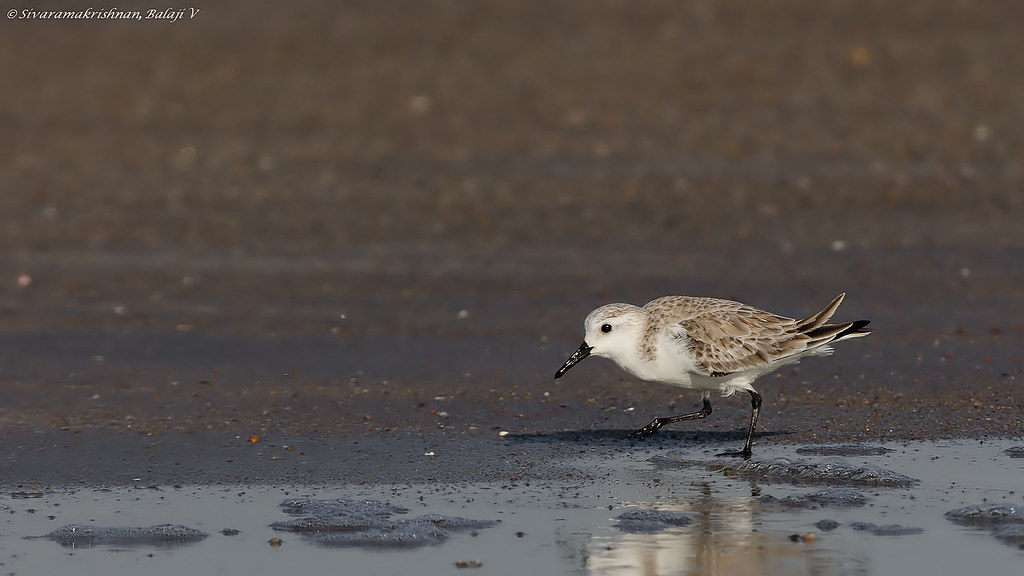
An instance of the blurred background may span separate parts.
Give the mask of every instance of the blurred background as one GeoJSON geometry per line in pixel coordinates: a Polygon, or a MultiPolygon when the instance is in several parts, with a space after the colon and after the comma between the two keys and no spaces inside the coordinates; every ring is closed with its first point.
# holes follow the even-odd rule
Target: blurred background
{"type": "MultiPolygon", "coordinates": [[[[1024,254],[1024,35],[1024,4],[1012,1],[571,1],[557,2],[201,2],[194,18],[145,20],[150,5],[117,5],[142,12],[143,21],[26,20],[20,10],[89,8],[89,2],[6,6],[20,13],[0,23],[0,422],[7,431],[55,429],[367,431],[435,427],[438,396],[462,402],[446,426],[468,431],[496,424],[527,430],[643,425],[655,412],[686,411],[700,396],[638,383],[600,360],[554,384],[550,376],[582,338],[582,320],[593,307],[611,301],[643,302],[669,293],[734,298],[792,317],[813,313],[841,291],[849,294],[836,319],[871,318],[877,333],[766,385],[764,427],[800,432],[808,421],[821,437],[1020,433],[1024,254]],[[544,393],[544,402],[516,404],[517,399],[544,393]]],[[[746,402],[727,402],[711,428],[739,429],[746,402]]]]}

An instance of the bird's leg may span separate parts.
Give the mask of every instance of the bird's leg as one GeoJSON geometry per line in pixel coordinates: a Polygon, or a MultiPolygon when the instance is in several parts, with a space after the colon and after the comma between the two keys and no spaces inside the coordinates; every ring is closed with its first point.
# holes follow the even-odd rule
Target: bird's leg
{"type": "Polygon", "coordinates": [[[627,439],[641,440],[653,434],[664,425],[686,420],[699,419],[705,418],[712,413],[712,408],[709,397],[710,393],[705,393],[702,399],[704,404],[701,409],[695,412],[669,417],[658,417],[646,426],[627,435],[627,439]]]}
{"type": "Polygon", "coordinates": [[[751,449],[755,426],[757,421],[762,401],[761,395],[752,390],[748,390],[751,396],[752,413],[746,441],[743,450],[738,452],[727,452],[716,455],[719,456],[741,457],[744,459],[749,459],[752,453],[751,449]]]}

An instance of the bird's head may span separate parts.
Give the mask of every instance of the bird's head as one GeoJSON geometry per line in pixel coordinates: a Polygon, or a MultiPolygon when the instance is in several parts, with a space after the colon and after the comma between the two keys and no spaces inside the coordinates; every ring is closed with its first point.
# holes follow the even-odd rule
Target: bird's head
{"type": "Polygon", "coordinates": [[[639,307],[629,304],[616,303],[606,305],[596,309],[588,315],[584,323],[585,335],[584,341],[577,351],[573,354],[555,374],[555,379],[559,378],[578,362],[591,355],[605,357],[622,364],[622,360],[636,354],[644,325],[644,313],[639,307]]]}

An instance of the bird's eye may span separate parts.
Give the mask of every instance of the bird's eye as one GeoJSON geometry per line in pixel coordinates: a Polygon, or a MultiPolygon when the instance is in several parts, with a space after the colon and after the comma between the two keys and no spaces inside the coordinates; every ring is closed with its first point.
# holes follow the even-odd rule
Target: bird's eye
{"type": "Polygon", "coordinates": [[[611,324],[606,323],[601,326],[601,330],[603,333],[607,333],[611,332],[612,328],[611,324]]]}

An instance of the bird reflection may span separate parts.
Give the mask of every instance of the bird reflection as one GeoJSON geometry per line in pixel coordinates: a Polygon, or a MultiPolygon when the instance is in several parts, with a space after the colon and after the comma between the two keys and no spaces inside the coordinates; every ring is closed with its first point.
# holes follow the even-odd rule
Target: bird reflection
{"type": "MultiPolygon", "coordinates": [[[[832,552],[819,550],[809,545],[791,542],[785,533],[772,530],[758,530],[759,517],[762,513],[758,501],[750,495],[717,495],[710,483],[698,485],[696,500],[656,506],[660,509],[684,512],[694,520],[692,524],[651,533],[639,532],[615,532],[605,536],[595,536],[590,539],[584,565],[588,574],[606,576],[628,575],[661,576],[680,574],[786,576],[827,576],[861,572],[855,568],[856,562],[839,563],[832,552]]],[[[757,493],[757,487],[752,485],[752,493],[757,493]]]]}

